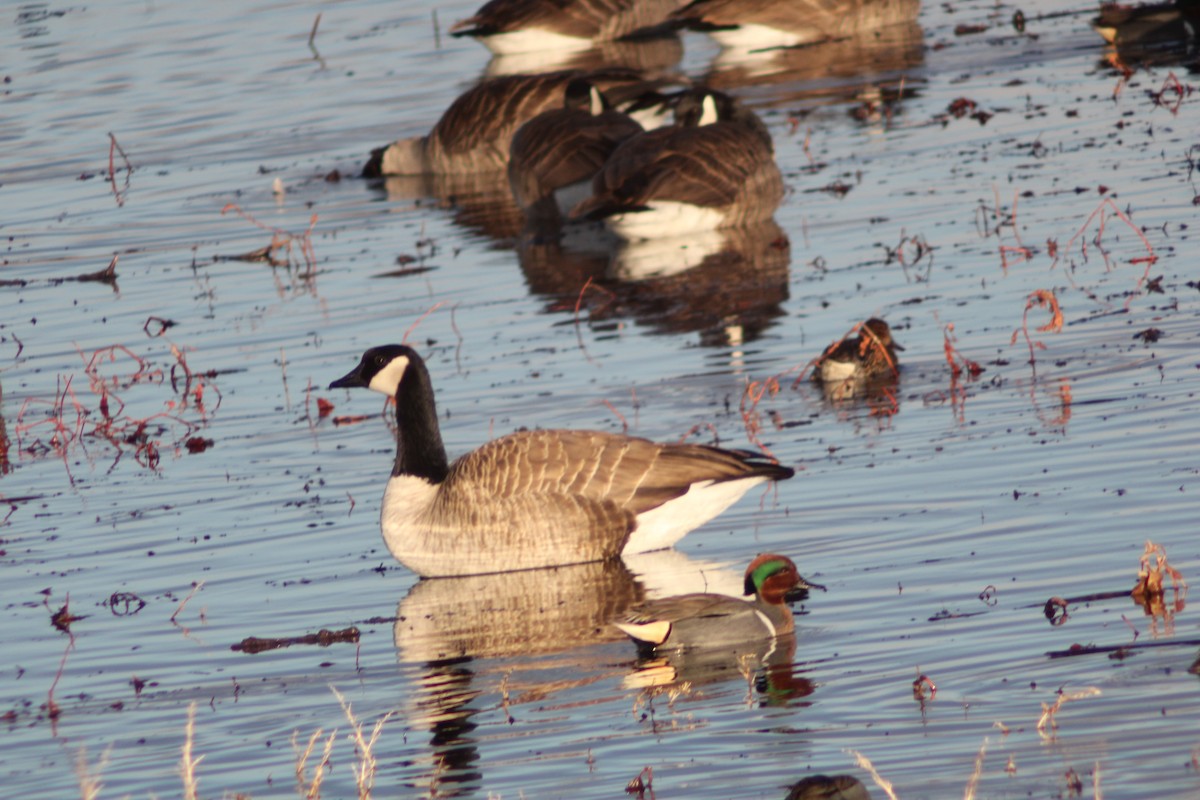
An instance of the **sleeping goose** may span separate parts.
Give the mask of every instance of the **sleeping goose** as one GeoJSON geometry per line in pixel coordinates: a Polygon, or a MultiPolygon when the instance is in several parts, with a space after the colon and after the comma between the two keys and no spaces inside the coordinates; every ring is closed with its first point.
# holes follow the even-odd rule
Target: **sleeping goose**
{"type": "Polygon", "coordinates": [[[794,631],[793,615],[785,603],[805,597],[809,588],[825,588],[801,578],[793,561],[781,554],[761,554],[746,568],[743,593],[755,596],[752,602],[721,594],[697,593],[653,600],[629,609],[614,625],[627,634],[644,654],[654,651],[725,647],[788,634],[794,631]]]}
{"type": "Polygon", "coordinates": [[[579,430],[522,431],[493,440],[449,464],[440,434],[430,376],[423,359],[408,345],[386,345],[367,350],[354,370],[330,384],[330,388],[367,387],[396,399],[396,455],[382,503],[381,526],[385,542],[396,559],[421,576],[471,575],[586,562],[669,547],[688,532],[721,513],[754,485],[792,477],[795,471],[750,452],[690,444],[661,444],[630,436],[579,430]]]}
{"type": "Polygon", "coordinates": [[[507,166],[513,134],[525,123],[545,111],[562,107],[568,85],[575,79],[587,78],[620,107],[624,102],[637,103],[654,86],[633,69],[608,68],[594,71],[567,70],[529,75],[511,75],[484,80],[455,99],[427,136],[403,139],[372,151],[361,175],[367,178],[398,175],[463,174],[503,170],[507,166]]]}
{"type": "Polygon", "coordinates": [[[907,15],[914,16],[918,0],[795,0],[788,2],[773,0],[694,0],[671,14],[671,21],[680,26],[709,33],[723,48],[756,49],[802,45],[856,34],[897,21],[907,15]]]}
{"type": "Polygon", "coordinates": [[[770,134],[759,118],[727,95],[708,89],[694,89],[684,93],[676,108],[676,124],[631,137],[616,149],[593,180],[592,196],[572,208],[571,219],[601,219],[614,234],[626,240],[673,236],[724,227],[753,224],[770,219],[783,196],[782,177],[775,161],[770,134]]]}
{"type": "Polygon", "coordinates": [[[499,170],[506,166],[511,138],[520,125],[547,109],[561,106],[566,86],[578,73],[557,72],[538,75],[514,75],[482,81],[457,98],[426,136],[400,140],[373,151],[362,173],[365,178],[391,175],[458,174],[499,170]]]}
{"type": "Polygon", "coordinates": [[[458,22],[451,28],[451,34],[456,37],[469,36],[476,38],[493,52],[502,55],[554,49],[584,49],[598,42],[616,40],[646,29],[661,25],[670,13],[682,5],[682,0],[491,0],[479,9],[473,16],[458,22]]]}
{"type": "Polygon", "coordinates": [[[592,179],[619,143],[644,130],[640,124],[627,115],[613,109],[594,84],[585,78],[577,78],[567,85],[563,107],[546,111],[524,124],[513,136],[508,167],[508,175],[514,198],[531,221],[557,224],[573,205],[589,193],[592,179]]]}

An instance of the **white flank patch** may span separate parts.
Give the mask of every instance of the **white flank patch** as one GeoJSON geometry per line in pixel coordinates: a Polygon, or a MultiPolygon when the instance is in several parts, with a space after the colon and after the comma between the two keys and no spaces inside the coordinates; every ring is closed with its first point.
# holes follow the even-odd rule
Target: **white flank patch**
{"type": "Polygon", "coordinates": [[[674,201],[652,201],[647,210],[614,215],[606,219],[606,224],[616,235],[626,240],[647,239],[680,235],[718,228],[724,220],[725,214],[720,210],[674,201]]]}
{"type": "Polygon", "coordinates": [[[794,32],[763,25],[747,24],[725,30],[710,31],[710,36],[722,46],[727,48],[750,49],[791,46],[817,41],[821,36],[815,31],[794,32]]]}
{"type": "Polygon", "coordinates": [[[660,644],[665,641],[670,632],[671,623],[663,619],[646,623],[613,622],[615,626],[636,640],[656,644],[660,644]]]}
{"type": "Polygon", "coordinates": [[[640,553],[671,546],[689,532],[722,513],[739,499],[753,486],[769,480],[761,475],[747,478],[716,483],[705,481],[694,483],[687,493],[637,517],[637,525],[622,553],[640,553]]]}
{"type": "Polygon", "coordinates": [[[393,398],[409,362],[408,358],[404,356],[398,356],[372,378],[369,384],[370,389],[393,398]]]}
{"type": "Polygon", "coordinates": [[[593,43],[591,39],[565,35],[538,28],[533,28],[478,37],[479,41],[495,54],[504,56],[542,51],[569,50],[580,50],[590,48],[593,43]]]}
{"type": "Polygon", "coordinates": [[[820,367],[820,374],[823,381],[836,381],[849,379],[854,377],[859,368],[857,361],[844,361],[828,358],[822,361],[820,367]]]}

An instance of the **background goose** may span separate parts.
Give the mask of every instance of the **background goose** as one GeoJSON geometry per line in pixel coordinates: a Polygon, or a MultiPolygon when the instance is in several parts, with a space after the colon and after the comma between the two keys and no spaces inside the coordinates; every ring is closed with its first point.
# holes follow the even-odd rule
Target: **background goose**
{"type": "Polygon", "coordinates": [[[809,588],[825,588],[802,579],[792,559],[776,554],[761,554],[746,568],[743,593],[755,596],[753,603],[725,595],[706,593],[688,594],[651,601],[632,608],[614,625],[632,638],[643,652],[666,649],[718,648],[790,633],[795,629],[792,613],[785,603],[805,597],[809,588]]]}
{"type": "Polygon", "coordinates": [[[414,350],[401,344],[368,349],[352,372],[330,384],[330,388],[367,387],[391,396],[396,400],[396,457],[383,500],[381,526],[387,547],[400,562],[422,576],[470,575],[594,561],[624,553],[641,553],[670,546],[688,532],[724,511],[754,485],[791,477],[795,472],[752,453],[691,444],[659,444],[635,437],[598,432],[570,430],[526,431],[503,436],[449,463],[440,434],[430,376],[423,360],[414,350]]]}
{"type": "Polygon", "coordinates": [[[441,173],[458,174],[502,169],[506,166],[512,134],[525,122],[544,111],[562,105],[567,84],[579,74],[570,71],[536,75],[513,75],[483,81],[458,97],[426,136],[401,140],[373,151],[363,170],[363,177],[441,173]]]}
{"type": "Polygon", "coordinates": [[[513,135],[525,123],[545,111],[562,107],[568,86],[574,79],[587,78],[618,105],[625,103],[638,104],[648,92],[653,96],[653,85],[634,70],[611,68],[589,72],[568,70],[531,75],[511,75],[484,80],[458,97],[426,136],[400,140],[372,152],[362,172],[363,177],[433,174],[464,174],[503,170],[508,163],[513,135]]]}
{"type": "Polygon", "coordinates": [[[623,239],[643,239],[760,222],[770,218],[783,196],[782,178],[775,160],[770,134],[757,116],[726,95],[710,90],[695,89],[685,93],[679,102],[676,125],[650,131],[627,140],[616,149],[593,180],[592,196],[576,206],[569,215],[574,219],[603,219],[611,230],[623,239]]]}
{"type": "Polygon", "coordinates": [[[473,36],[496,54],[509,54],[551,49],[577,49],[589,47],[596,42],[616,40],[642,30],[661,25],[670,13],[682,5],[682,0],[492,0],[479,9],[473,16],[458,22],[450,29],[453,36],[473,36]]]}
{"type": "Polygon", "coordinates": [[[864,30],[889,24],[908,15],[913,16],[920,0],[793,0],[787,3],[776,0],[694,0],[670,15],[673,23],[695,30],[706,31],[724,47],[750,49],[801,45],[860,33],[864,30]]]}
{"type": "Polygon", "coordinates": [[[513,137],[508,168],[508,175],[514,198],[531,221],[558,223],[574,204],[590,193],[591,180],[620,143],[643,130],[642,126],[626,114],[612,109],[598,89],[588,79],[578,78],[567,86],[563,107],[546,111],[524,124],[513,137]]]}

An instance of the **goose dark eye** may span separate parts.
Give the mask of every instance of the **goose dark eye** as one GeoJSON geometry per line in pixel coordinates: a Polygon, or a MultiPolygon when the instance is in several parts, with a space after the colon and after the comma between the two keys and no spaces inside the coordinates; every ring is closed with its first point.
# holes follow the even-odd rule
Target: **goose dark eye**
{"type": "Polygon", "coordinates": [[[380,355],[375,357],[374,361],[377,366],[383,366],[387,363],[387,359],[384,356],[380,355]]]}

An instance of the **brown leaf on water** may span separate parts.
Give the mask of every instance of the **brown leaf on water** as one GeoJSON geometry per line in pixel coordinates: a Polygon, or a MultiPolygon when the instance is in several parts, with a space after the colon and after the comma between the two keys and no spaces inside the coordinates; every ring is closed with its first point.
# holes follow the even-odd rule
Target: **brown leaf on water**
{"type": "Polygon", "coordinates": [[[1162,545],[1147,540],[1144,552],[1140,559],[1137,583],[1131,592],[1135,600],[1144,605],[1156,599],[1161,602],[1165,589],[1165,577],[1170,577],[1172,588],[1177,591],[1186,590],[1187,585],[1180,571],[1173,567],[1167,560],[1165,549],[1162,545]]]}
{"type": "Polygon", "coordinates": [[[1148,344],[1157,342],[1164,335],[1161,329],[1150,327],[1133,335],[1132,339],[1139,339],[1148,344]]]}
{"type": "Polygon", "coordinates": [[[964,97],[960,97],[951,102],[947,109],[950,114],[957,118],[961,118],[974,111],[977,107],[977,103],[970,99],[964,97]]]}
{"type": "Polygon", "coordinates": [[[66,633],[70,634],[70,625],[76,621],[87,617],[74,615],[69,611],[69,604],[65,604],[51,616],[51,621],[54,627],[60,631],[66,633]]]}
{"type": "Polygon", "coordinates": [[[1131,598],[1143,608],[1144,613],[1152,619],[1152,631],[1156,634],[1160,621],[1164,627],[1164,632],[1169,635],[1173,633],[1175,614],[1183,610],[1186,604],[1186,583],[1181,573],[1168,562],[1164,547],[1148,540],[1141,558],[1137,582],[1130,593],[1131,598]],[[1171,585],[1171,597],[1169,603],[1166,593],[1166,582],[1169,577],[1171,585]]]}
{"type": "Polygon", "coordinates": [[[214,440],[198,436],[188,438],[185,442],[185,446],[188,452],[192,454],[202,453],[214,445],[214,440]]]}

